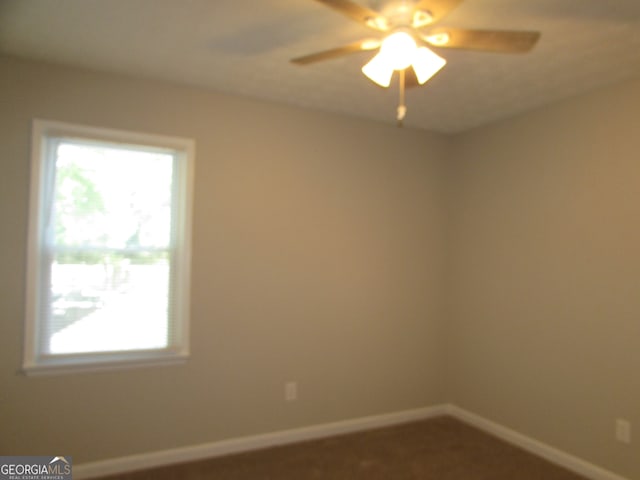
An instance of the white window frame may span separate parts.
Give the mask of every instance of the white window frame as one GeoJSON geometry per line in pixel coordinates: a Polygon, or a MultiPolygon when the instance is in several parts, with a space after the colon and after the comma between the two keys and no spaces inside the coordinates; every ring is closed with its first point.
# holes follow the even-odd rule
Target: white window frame
{"type": "Polygon", "coordinates": [[[183,363],[189,355],[190,274],[191,254],[191,228],[195,151],[195,142],[191,139],[95,127],[38,119],[33,119],[32,138],[27,273],[23,370],[28,375],[63,373],[183,363]],[[157,148],[174,152],[177,167],[174,173],[174,197],[177,201],[172,214],[175,234],[171,254],[171,275],[172,281],[170,303],[172,323],[171,343],[166,348],[151,350],[140,350],[74,354],[47,354],[39,350],[43,319],[39,318],[43,307],[44,276],[50,268],[44,255],[45,215],[46,209],[45,186],[48,181],[46,167],[54,160],[43,157],[47,154],[47,142],[60,138],[146,148],[150,149],[157,148]]]}

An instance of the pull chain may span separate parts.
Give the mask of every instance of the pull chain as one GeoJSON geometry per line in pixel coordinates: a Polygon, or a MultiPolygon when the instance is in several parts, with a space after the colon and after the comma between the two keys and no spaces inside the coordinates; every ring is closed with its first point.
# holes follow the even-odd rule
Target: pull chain
{"type": "Polygon", "coordinates": [[[405,104],[405,70],[399,70],[399,104],[397,110],[397,127],[403,127],[403,121],[406,115],[407,108],[405,104]]]}

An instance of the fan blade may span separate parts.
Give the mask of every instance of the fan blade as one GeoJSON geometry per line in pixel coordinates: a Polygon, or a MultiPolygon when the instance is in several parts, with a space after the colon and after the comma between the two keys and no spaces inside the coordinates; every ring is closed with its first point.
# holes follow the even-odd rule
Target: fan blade
{"type": "Polygon", "coordinates": [[[357,4],[349,0],[315,0],[343,14],[368,27],[381,31],[386,31],[390,28],[387,19],[379,14],[379,13],[357,4]]]}
{"type": "MultiPolygon", "coordinates": [[[[447,15],[451,11],[461,4],[463,0],[419,0],[415,6],[415,11],[422,11],[428,13],[431,20],[427,23],[432,24],[439,21],[447,15]]],[[[414,25],[414,27],[419,28],[425,25],[414,25]]]]}
{"type": "Polygon", "coordinates": [[[292,59],[291,62],[300,65],[305,65],[317,62],[331,59],[346,55],[363,51],[374,50],[380,47],[380,40],[372,39],[355,42],[344,46],[323,51],[292,59]]]}
{"type": "Polygon", "coordinates": [[[467,49],[501,53],[524,53],[530,51],[535,45],[540,37],[540,32],[526,31],[475,30],[443,27],[433,29],[426,35],[422,37],[428,44],[435,47],[467,49]]]}

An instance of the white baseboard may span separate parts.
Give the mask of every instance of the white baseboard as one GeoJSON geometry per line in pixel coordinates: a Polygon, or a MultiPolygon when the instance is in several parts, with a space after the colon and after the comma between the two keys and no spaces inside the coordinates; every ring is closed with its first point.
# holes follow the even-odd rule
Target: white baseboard
{"type": "Polygon", "coordinates": [[[560,466],[592,480],[629,480],[614,473],[534,439],[473,413],[453,405],[446,405],[447,414],[521,448],[560,466]]]}
{"type": "Polygon", "coordinates": [[[451,404],[447,404],[324,424],[197,445],[82,464],[73,467],[74,479],[82,480],[192,461],[207,459],[226,455],[327,437],[421,420],[442,415],[449,415],[558,465],[592,480],[629,480],[621,476],[480,416],[451,404]]]}
{"type": "Polygon", "coordinates": [[[327,437],[410,422],[447,414],[447,405],[436,406],[360,418],[252,436],[232,439],[204,444],[130,456],[82,464],[73,467],[74,479],[81,480],[164,466],[174,464],[211,458],[226,455],[327,437]]]}

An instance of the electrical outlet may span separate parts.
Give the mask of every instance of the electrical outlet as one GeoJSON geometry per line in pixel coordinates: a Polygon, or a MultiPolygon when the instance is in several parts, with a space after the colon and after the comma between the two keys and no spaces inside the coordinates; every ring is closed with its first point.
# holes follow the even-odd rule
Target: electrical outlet
{"type": "Polygon", "coordinates": [[[298,394],[297,387],[297,383],[293,381],[290,381],[285,383],[284,393],[285,401],[290,402],[296,401],[297,399],[298,394]]]}
{"type": "Polygon", "coordinates": [[[615,436],[616,440],[622,443],[629,444],[631,443],[631,425],[629,421],[624,419],[617,419],[615,422],[615,436]]]}

